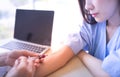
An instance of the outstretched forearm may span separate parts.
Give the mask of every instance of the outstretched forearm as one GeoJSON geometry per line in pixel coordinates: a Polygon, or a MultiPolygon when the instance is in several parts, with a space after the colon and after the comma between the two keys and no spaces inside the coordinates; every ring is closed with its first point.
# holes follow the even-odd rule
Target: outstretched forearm
{"type": "Polygon", "coordinates": [[[51,54],[47,56],[46,57],[43,62],[44,63],[40,64],[40,66],[36,72],[35,77],[45,77],[45,76],[50,74],[51,73],[55,71],[66,64],[74,55],[72,51],[69,47],[65,46],[63,47],[58,51],[55,53],[51,54]]]}
{"type": "Polygon", "coordinates": [[[98,77],[109,77],[109,75],[102,69],[101,64],[102,66],[102,61],[98,59],[83,51],[80,51],[79,55],[78,53],[78,56],[80,59],[88,69],[93,75],[93,76],[98,77]]]}

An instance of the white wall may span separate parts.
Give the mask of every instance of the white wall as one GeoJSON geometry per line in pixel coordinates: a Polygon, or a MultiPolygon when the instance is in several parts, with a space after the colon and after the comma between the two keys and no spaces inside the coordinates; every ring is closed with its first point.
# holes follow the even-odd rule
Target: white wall
{"type": "Polygon", "coordinates": [[[54,4],[55,8],[55,15],[54,20],[53,35],[52,42],[52,46],[54,49],[58,47],[58,46],[65,38],[70,31],[71,29],[72,28],[76,26],[78,26],[79,22],[80,24],[81,19],[79,6],[77,0],[65,0],[61,0],[61,5],[60,3],[59,5],[60,1],[59,3],[60,0],[59,0],[57,5],[57,2],[55,6],[54,4]],[[63,1],[63,4],[62,2],[63,1]]]}
{"type": "Polygon", "coordinates": [[[44,1],[38,2],[35,3],[35,7],[34,8],[30,8],[30,9],[45,10],[54,10],[55,12],[54,18],[53,29],[52,43],[52,47],[55,48],[63,41],[61,40],[64,40],[67,35],[73,27],[78,26],[78,24],[79,24],[81,20],[80,11],[78,3],[78,0],[48,0],[48,2],[44,1]]]}

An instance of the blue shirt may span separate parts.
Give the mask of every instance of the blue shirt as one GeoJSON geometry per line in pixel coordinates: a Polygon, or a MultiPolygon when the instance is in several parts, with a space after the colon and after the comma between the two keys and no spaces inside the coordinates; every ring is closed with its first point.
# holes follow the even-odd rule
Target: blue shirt
{"type": "Polygon", "coordinates": [[[69,34],[68,37],[64,43],[64,44],[70,46],[68,47],[72,47],[71,48],[76,55],[81,49],[83,49],[89,51],[89,55],[90,54],[99,59],[103,61],[102,66],[103,69],[112,77],[120,77],[120,27],[118,28],[108,43],[107,44],[106,37],[106,22],[99,23],[92,25],[88,24],[85,22],[83,22],[83,25],[78,27],[78,28],[75,29],[77,30],[71,31],[73,32],[69,34]]]}

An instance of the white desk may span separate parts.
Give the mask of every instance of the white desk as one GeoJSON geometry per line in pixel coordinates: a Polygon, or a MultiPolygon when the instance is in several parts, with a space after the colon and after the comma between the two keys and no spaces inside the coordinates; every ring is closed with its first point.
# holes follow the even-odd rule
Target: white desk
{"type": "Polygon", "coordinates": [[[47,77],[93,77],[89,71],[87,69],[82,63],[79,59],[78,57],[74,57],[70,62],[67,63],[69,64],[67,64],[63,67],[50,75],[47,77]]]}

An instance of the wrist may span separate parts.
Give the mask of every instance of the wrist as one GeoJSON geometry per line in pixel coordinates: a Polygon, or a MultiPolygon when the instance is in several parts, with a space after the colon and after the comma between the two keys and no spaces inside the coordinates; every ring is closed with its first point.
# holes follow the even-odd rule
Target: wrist
{"type": "Polygon", "coordinates": [[[79,59],[82,61],[87,54],[84,50],[81,50],[78,55],[79,59]]]}

